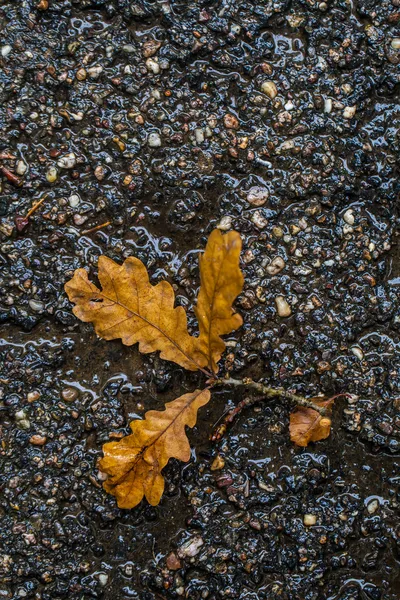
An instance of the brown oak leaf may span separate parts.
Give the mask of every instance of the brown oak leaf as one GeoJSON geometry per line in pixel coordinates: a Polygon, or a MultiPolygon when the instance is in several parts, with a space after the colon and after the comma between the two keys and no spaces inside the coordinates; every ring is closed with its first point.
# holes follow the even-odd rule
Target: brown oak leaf
{"type": "Polygon", "coordinates": [[[159,503],[164,490],[164,479],[161,472],[168,462],[170,458],[174,457],[182,461],[188,461],[190,457],[190,447],[185,430],[185,426],[193,427],[196,422],[198,409],[209,401],[211,392],[207,389],[203,390],[198,390],[184,395],[166,404],[165,411],[147,411],[144,420],[136,420],[131,423],[132,433],[119,441],[106,443],[103,447],[104,456],[99,463],[100,470],[107,474],[108,478],[104,483],[105,490],[116,497],[119,508],[134,508],[145,496],[151,506],[159,503]]]}
{"type": "Polygon", "coordinates": [[[233,311],[232,304],[242,290],[244,281],[239,265],[239,259],[242,245],[239,233],[232,231],[224,235],[218,230],[214,230],[209,237],[205,252],[200,258],[200,269],[201,285],[195,313],[199,323],[199,348],[206,360],[206,364],[215,374],[218,370],[217,363],[225,350],[226,345],[220,336],[231,332],[239,328],[242,324],[242,317],[233,311]]]}
{"type": "MultiPolygon", "coordinates": [[[[331,423],[329,416],[323,416],[317,411],[308,407],[298,406],[290,415],[289,431],[291,441],[300,446],[305,447],[311,442],[315,442],[326,438],[330,435],[331,423]]],[[[334,400],[333,398],[328,399],[319,397],[315,397],[310,400],[320,406],[330,409],[334,400]]]]}
{"type": "Polygon", "coordinates": [[[89,279],[85,269],[76,270],[72,279],[65,284],[65,290],[71,302],[75,304],[73,312],[81,321],[93,323],[97,334],[107,340],[120,338],[124,344],[129,346],[139,342],[139,352],[146,353],[160,351],[160,357],[178,364],[186,369],[194,371],[203,368],[208,363],[206,358],[198,349],[198,338],[189,335],[187,328],[187,319],[185,309],[179,306],[174,308],[175,296],[172,286],[165,280],[154,286],[150,283],[146,267],[139,259],[130,256],[121,266],[105,256],[100,256],[98,263],[98,276],[102,289],[98,289],[89,279]]]}

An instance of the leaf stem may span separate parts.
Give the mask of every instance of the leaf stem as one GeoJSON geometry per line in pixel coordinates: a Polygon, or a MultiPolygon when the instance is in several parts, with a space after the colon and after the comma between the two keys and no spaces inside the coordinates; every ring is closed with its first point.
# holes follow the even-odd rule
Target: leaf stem
{"type": "Polygon", "coordinates": [[[320,406],[311,400],[289,392],[282,388],[276,388],[268,386],[262,383],[256,382],[249,378],[240,379],[226,378],[216,380],[215,385],[244,386],[267,398],[275,398],[277,397],[286,399],[301,406],[315,410],[323,416],[329,415],[330,411],[329,407],[320,406]]]}

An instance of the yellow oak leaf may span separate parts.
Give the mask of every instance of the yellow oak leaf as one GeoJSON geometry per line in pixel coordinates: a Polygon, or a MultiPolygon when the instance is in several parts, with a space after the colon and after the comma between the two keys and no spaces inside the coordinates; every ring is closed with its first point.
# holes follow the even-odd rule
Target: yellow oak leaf
{"type": "Polygon", "coordinates": [[[132,433],[119,441],[106,443],[103,447],[104,456],[99,463],[100,470],[107,474],[108,478],[104,483],[105,490],[116,497],[119,508],[129,509],[137,505],[145,496],[149,503],[154,506],[159,503],[164,490],[164,479],[161,472],[171,458],[176,458],[182,461],[188,461],[190,457],[190,447],[184,427],[195,427],[198,409],[208,403],[210,396],[210,390],[198,390],[184,395],[166,404],[165,411],[148,411],[145,415],[145,419],[131,422],[132,433]]]}
{"type": "Polygon", "coordinates": [[[195,313],[199,323],[199,348],[206,360],[206,364],[215,374],[218,370],[217,363],[225,350],[226,345],[220,336],[227,334],[239,328],[242,324],[242,317],[232,309],[232,304],[242,290],[244,281],[239,265],[239,259],[242,245],[239,233],[232,231],[224,235],[218,230],[214,230],[209,237],[205,252],[200,258],[200,269],[201,285],[195,313]]]}
{"type": "Polygon", "coordinates": [[[120,338],[124,344],[129,346],[139,342],[139,352],[146,353],[160,351],[160,357],[166,360],[172,361],[191,371],[201,369],[208,363],[198,348],[198,338],[189,335],[187,328],[187,317],[184,308],[179,306],[174,308],[175,296],[172,286],[165,280],[154,286],[150,283],[146,267],[139,259],[130,256],[121,266],[105,256],[100,256],[98,263],[98,276],[102,289],[98,289],[94,284],[89,281],[87,272],[83,269],[76,270],[72,279],[65,284],[65,290],[71,302],[75,304],[73,312],[81,321],[93,323],[97,334],[107,340],[120,338]]]}

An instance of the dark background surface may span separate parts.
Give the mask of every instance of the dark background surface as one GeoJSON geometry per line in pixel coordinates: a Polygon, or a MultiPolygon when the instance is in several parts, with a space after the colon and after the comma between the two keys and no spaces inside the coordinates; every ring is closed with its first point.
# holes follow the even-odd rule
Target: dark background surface
{"type": "Polygon", "coordinates": [[[0,71],[1,177],[0,220],[0,464],[0,598],[210,599],[231,598],[258,600],[395,600],[400,597],[399,575],[400,349],[398,210],[400,11],[399,1],[164,2],[81,0],[17,1],[0,3],[1,42],[0,71]],[[133,254],[145,261],[154,283],[165,277],[176,287],[177,301],[188,309],[191,329],[196,330],[192,307],[199,284],[197,258],[211,230],[217,225],[242,233],[245,288],[237,304],[245,325],[228,339],[226,362],[235,377],[252,376],[308,396],[348,392],[356,396],[336,401],[332,437],[306,449],[295,448],[288,439],[289,406],[279,401],[260,403],[242,414],[217,445],[208,440],[217,420],[244,397],[243,390],[215,392],[190,436],[194,454],[186,466],[172,460],[166,469],[166,493],[156,509],[143,503],[132,511],[121,511],[101,487],[102,479],[96,467],[103,443],[128,431],[128,421],[204,383],[202,377],[118,343],[97,340],[91,326],[76,321],[62,287],[75,268],[84,266],[94,278],[99,254],[120,261],[133,254]],[[292,315],[279,317],[275,300],[280,295],[286,299],[292,315]],[[28,222],[18,219],[47,193],[47,197],[28,222]],[[272,99],[263,91],[267,81],[275,83],[278,95],[272,99]],[[223,469],[210,471],[217,454],[223,469]],[[96,233],[85,231],[110,222],[96,233]],[[276,257],[285,265],[276,273],[276,257]]]}

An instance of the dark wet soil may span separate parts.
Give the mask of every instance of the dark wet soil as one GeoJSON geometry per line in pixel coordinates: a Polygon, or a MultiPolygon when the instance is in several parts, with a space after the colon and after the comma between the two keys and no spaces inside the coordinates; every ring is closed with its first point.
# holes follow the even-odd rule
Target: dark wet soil
{"type": "Polygon", "coordinates": [[[0,4],[0,124],[0,323],[0,598],[9,599],[122,599],[393,600],[400,598],[400,334],[399,155],[400,1],[259,1],[3,0],[0,4]],[[225,366],[237,377],[251,376],[305,395],[351,393],[336,402],[332,436],[303,450],[289,442],[288,417],[291,407],[281,401],[261,402],[243,412],[219,443],[210,443],[210,435],[221,416],[244,398],[243,390],[218,390],[190,435],[193,451],[190,464],[171,462],[165,470],[166,493],[156,509],[144,503],[132,511],[120,510],[102,488],[102,476],[96,466],[104,442],[128,432],[128,421],[204,383],[202,377],[122,345],[97,339],[91,327],[76,321],[62,286],[76,267],[86,267],[95,278],[98,255],[105,254],[118,262],[133,254],[145,262],[154,282],[166,277],[175,286],[179,303],[188,309],[191,330],[196,328],[192,307],[199,283],[197,258],[212,228],[236,229],[242,234],[245,289],[237,304],[246,324],[228,342],[225,366]],[[27,220],[28,210],[42,199],[42,203],[27,220]],[[210,470],[217,455],[221,469],[210,470]]]}

